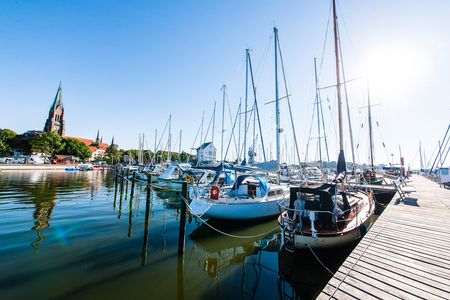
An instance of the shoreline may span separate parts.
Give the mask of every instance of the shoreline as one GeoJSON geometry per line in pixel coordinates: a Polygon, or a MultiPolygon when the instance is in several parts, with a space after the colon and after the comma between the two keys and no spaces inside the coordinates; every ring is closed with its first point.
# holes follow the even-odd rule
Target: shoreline
{"type": "MultiPolygon", "coordinates": [[[[5,165],[0,165],[0,172],[7,171],[21,171],[40,170],[44,170],[61,171],[65,171],[66,168],[73,166],[74,165],[66,165],[44,164],[32,164],[28,165],[18,164],[3,164],[5,165]]],[[[94,168],[94,170],[99,170],[110,169],[110,166],[102,166],[98,168],[94,168]]]]}

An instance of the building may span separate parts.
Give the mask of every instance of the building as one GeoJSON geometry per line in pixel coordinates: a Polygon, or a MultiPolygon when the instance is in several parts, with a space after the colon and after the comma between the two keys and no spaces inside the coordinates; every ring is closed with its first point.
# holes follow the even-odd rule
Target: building
{"type": "Polygon", "coordinates": [[[196,149],[197,153],[197,163],[211,162],[215,162],[216,160],[216,149],[212,143],[213,142],[209,142],[203,144],[199,147],[196,149]]]}
{"type": "Polygon", "coordinates": [[[60,82],[55,98],[51,107],[50,106],[49,114],[44,127],[44,132],[56,132],[59,136],[64,136],[65,132],[64,110],[63,105],[62,86],[60,82]]]}
{"type": "Polygon", "coordinates": [[[105,143],[101,142],[101,139],[99,139],[97,134],[97,139],[95,140],[83,138],[67,136],[63,137],[65,138],[69,138],[77,140],[87,145],[91,151],[92,153],[92,157],[88,160],[93,161],[104,156],[106,151],[109,146],[107,143],[105,143]]]}

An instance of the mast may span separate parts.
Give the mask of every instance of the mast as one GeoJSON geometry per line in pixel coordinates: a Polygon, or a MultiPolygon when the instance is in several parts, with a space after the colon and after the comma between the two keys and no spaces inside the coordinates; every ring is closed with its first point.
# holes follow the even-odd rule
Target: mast
{"type": "Polygon", "coordinates": [[[222,110],[222,121],[221,138],[221,161],[223,161],[223,150],[224,146],[223,142],[224,136],[224,118],[225,104],[226,86],[224,83],[221,89],[223,92],[222,110]]]}
{"type": "Polygon", "coordinates": [[[242,98],[240,98],[239,107],[239,112],[238,129],[238,145],[237,160],[239,164],[240,158],[240,153],[241,147],[240,149],[241,139],[241,106],[242,98]]]}
{"type": "Polygon", "coordinates": [[[424,171],[423,160],[422,155],[421,140],[419,144],[419,148],[420,164],[420,169],[422,173],[424,171]]]}
{"type": "Polygon", "coordinates": [[[246,52],[246,74],[245,93],[245,101],[244,114],[245,112],[244,119],[244,146],[243,144],[244,151],[243,156],[245,162],[246,160],[246,144],[247,136],[246,131],[247,125],[247,121],[248,101],[248,68],[249,54],[249,50],[247,47],[246,52]]]}
{"type": "Polygon", "coordinates": [[[181,145],[182,135],[182,131],[180,128],[180,133],[179,148],[179,158],[181,162],[181,145]]]}
{"type": "Polygon", "coordinates": [[[262,149],[264,161],[265,162],[267,161],[266,158],[264,143],[262,132],[261,122],[260,119],[258,107],[256,92],[256,87],[255,85],[251,62],[250,55],[248,56],[249,68],[252,84],[252,88],[254,99],[254,103],[252,111],[253,110],[254,110],[258,120],[258,126],[259,130],[260,138],[262,149]]]}
{"type": "Polygon", "coordinates": [[[170,113],[169,120],[169,124],[168,141],[168,161],[171,161],[171,115],[170,113]]]}
{"type": "Polygon", "coordinates": [[[278,57],[277,59],[278,51],[277,47],[278,35],[278,29],[275,27],[273,28],[274,32],[274,45],[275,53],[274,57],[275,61],[275,98],[276,128],[276,156],[277,154],[276,161],[279,168],[280,162],[280,123],[279,102],[278,80],[278,57]]]}
{"type": "Polygon", "coordinates": [[[213,116],[212,134],[212,138],[211,142],[214,143],[214,139],[215,123],[215,119],[216,105],[216,101],[214,101],[213,116]]]}
{"type": "MultiPolygon", "coordinates": [[[[203,139],[203,135],[204,119],[204,110],[202,113],[201,127],[200,140],[201,145],[203,143],[204,143],[203,139]]],[[[205,138],[206,140],[206,137],[205,138]]]]}
{"type": "Polygon", "coordinates": [[[157,138],[158,132],[157,134],[157,129],[155,129],[155,138],[154,151],[154,155],[156,155],[157,147],[157,138]]]}
{"type": "Polygon", "coordinates": [[[317,71],[316,59],[314,56],[314,68],[315,74],[316,94],[316,103],[318,132],[318,138],[319,158],[320,168],[322,171],[323,166],[321,148],[321,138],[320,119],[319,100],[319,89],[317,71]]]}
{"type": "Polygon", "coordinates": [[[367,86],[368,104],[368,111],[369,139],[370,145],[369,143],[370,151],[370,160],[372,172],[374,169],[374,163],[373,144],[373,131],[372,126],[371,107],[370,99],[369,86],[367,82],[367,86]]]}
{"type": "Polygon", "coordinates": [[[338,110],[339,134],[339,154],[337,166],[337,173],[345,172],[346,168],[344,152],[343,127],[342,112],[342,106],[341,91],[340,89],[341,85],[340,76],[340,72],[339,51],[340,53],[338,38],[337,21],[336,4],[335,0],[333,0],[333,14],[334,36],[335,53],[336,73],[336,86],[337,90],[338,110]]]}

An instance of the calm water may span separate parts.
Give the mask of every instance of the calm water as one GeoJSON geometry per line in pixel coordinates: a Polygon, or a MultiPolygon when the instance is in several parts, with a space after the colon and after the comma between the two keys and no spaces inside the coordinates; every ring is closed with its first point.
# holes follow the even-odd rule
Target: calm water
{"type": "MultiPolygon", "coordinates": [[[[177,257],[180,197],[176,195],[152,191],[147,202],[144,187],[137,185],[135,198],[125,195],[115,197],[113,177],[106,171],[81,172],[73,173],[66,172],[35,171],[31,172],[0,172],[0,299],[97,299],[101,298],[120,299],[271,299],[314,298],[331,276],[308,252],[291,253],[279,250],[279,235],[276,220],[256,224],[236,225],[211,223],[211,225],[233,235],[247,236],[268,233],[258,238],[237,239],[219,234],[195,219],[187,225],[186,250],[183,259],[177,257]]],[[[328,267],[335,271],[352,249],[347,249],[317,252],[328,267]]]]}

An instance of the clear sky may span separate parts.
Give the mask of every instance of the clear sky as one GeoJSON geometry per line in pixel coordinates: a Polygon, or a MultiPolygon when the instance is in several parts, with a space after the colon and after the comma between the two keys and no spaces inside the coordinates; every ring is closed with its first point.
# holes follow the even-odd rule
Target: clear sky
{"type": "MultiPolygon", "coordinates": [[[[234,118],[240,97],[244,98],[245,62],[245,48],[251,48],[262,125],[267,151],[275,155],[274,104],[263,104],[274,99],[273,25],[278,27],[288,85],[302,160],[305,153],[315,95],[313,57],[321,61],[330,10],[330,1],[98,1],[12,1],[0,1],[0,128],[10,128],[20,133],[30,129],[42,129],[60,80],[62,81],[67,135],[94,138],[98,129],[108,143],[113,135],[122,148],[137,147],[139,133],[146,133],[149,146],[153,149],[155,128],[161,132],[168,117],[172,114],[173,144],[179,131],[183,130],[182,149],[191,148],[205,110],[205,131],[211,115],[213,104],[217,100],[215,143],[220,150],[221,86],[227,84],[230,107],[234,118]]],[[[428,160],[449,124],[450,106],[448,87],[450,76],[450,1],[370,1],[342,0],[337,2],[346,79],[359,78],[368,75],[372,101],[374,118],[380,125],[375,131],[376,162],[381,163],[398,159],[399,144],[407,163],[419,164],[417,153],[420,139],[428,160]]],[[[365,79],[358,79],[348,84],[350,108],[355,144],[359,144],[357,162],[367,162],[367,123],[360,127],[368,112],[360,109],[367,101],[365,79]]],[[[324,112],[331,159],[337,159],[336,118],[336,98],[334,89],[321,90],[322,99],[329,99],[331,110],[324,101],[324,112]]],[[[319,74],[321,86],[331,85],[335,82],[331,23],[319,74]]],[[[282,127],[286,130],[281,139],[292,158],[292,135],[285,99],[281,105],[282,127]]],[[[227,142],[232,125],[226,108],[225,137],[227,142]]],[[[350,147],[346,133],[346,157],[350,159],[350,147]]],[[[282,83],[280,72],[280,96],[286,95],[282,83]]],[[[310,158],[315,158],[316,149],[310,147],[310,158]]],[[[312,136],[317,137],[314,126],[312,136]]]]}

